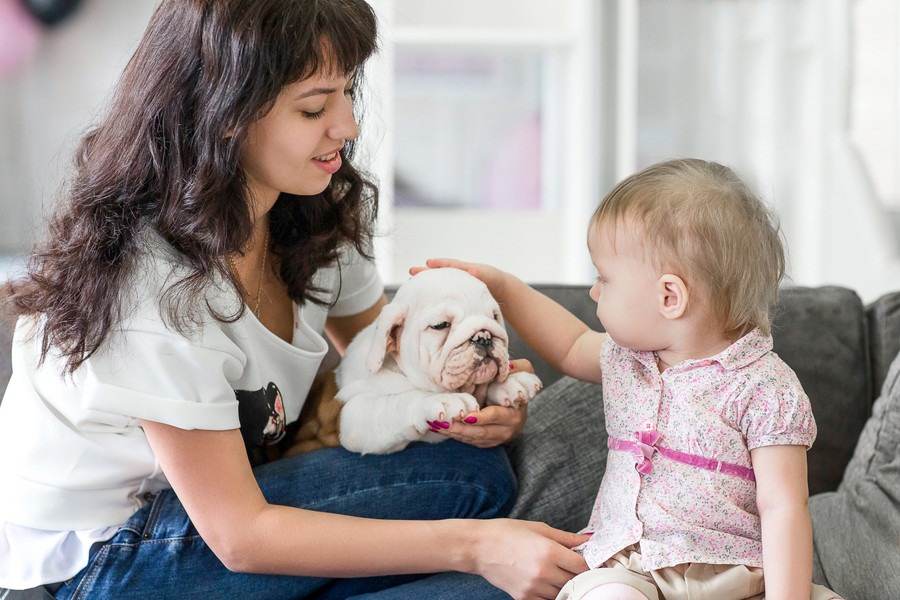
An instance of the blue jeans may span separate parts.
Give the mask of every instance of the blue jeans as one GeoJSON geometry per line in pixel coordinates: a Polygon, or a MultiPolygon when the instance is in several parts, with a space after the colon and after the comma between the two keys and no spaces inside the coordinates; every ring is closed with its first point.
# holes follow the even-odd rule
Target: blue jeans
{"type": "MultiPolygon", "coordinates": [[[[506,599],[510,597],[478,576],[457,573],[411,576],[393,576],[344,579],[230,573],[201,539],[174,493],[165,490],[121,527],[114,537],[95,552],[86,568],[56,592],[57,599],[206,599],[347,599],[392,600],[422,598],[506,599]]],[[[402,452],[385,456],[361,456],[335,447],[269,463],[255,469],[257,480],[268,502],[326,512],[382,519],[489,518],[506,516],[516,497],[516,481],[503,448],[480,449],[450,440],[437,444],[414,443],[402,452]]],[[[387,552],[392,541],[385,540],[387,552]]],[[[273,537],[284,534],[273,530],[273,537]]]]}

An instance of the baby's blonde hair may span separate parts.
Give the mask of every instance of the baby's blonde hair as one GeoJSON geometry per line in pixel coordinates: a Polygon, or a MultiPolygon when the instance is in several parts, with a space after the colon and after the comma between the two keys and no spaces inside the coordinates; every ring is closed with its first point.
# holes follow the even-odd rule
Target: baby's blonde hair
{"type": "Polygon", "coordinates": [[[778,297],[778,289],[785,272],[785,253],[777,220],[767,207],[731,169],[720,164],[696,159],[678,159],[652,165],[620,182],[603,200],[591,218],[591,231],[626,222],[640,227],[639,233],[643,234],[649,258],[661,267],[680,269],[679,276],[691,287],[701,286],[705,291],[709,307],[724,326],[726,332],[742,335],[757,327],[766,335],[771,332],[771,311],[778,297]]]}

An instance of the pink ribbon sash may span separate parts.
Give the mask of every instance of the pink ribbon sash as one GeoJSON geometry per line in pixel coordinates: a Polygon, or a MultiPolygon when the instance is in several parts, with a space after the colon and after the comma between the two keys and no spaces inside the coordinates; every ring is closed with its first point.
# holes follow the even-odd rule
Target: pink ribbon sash
{"type": "Polygon", "coordinates": [[[755,482],[755,476],[752,468],[724,462],[667,448],[658,444],[661,436],[655,429],[635,432],[635,440],[626,440],[612,437],[608,438],[608,447],[613,450],[630,452],[634,457],[636,470],[643,475],[652,472],[653,464],[650,460],[654,453],[658,452],[663,456],[671,460],[712,471],[724,473],[755,482]]]}

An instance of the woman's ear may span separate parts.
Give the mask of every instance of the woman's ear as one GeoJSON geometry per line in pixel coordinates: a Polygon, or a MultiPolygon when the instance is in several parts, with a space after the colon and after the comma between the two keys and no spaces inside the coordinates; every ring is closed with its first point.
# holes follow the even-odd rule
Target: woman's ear
{"type": "Polygon", "coordinates": [[[682,317],[685,313],[689,299],[689,293],[686,285],[682,279],[678,276],[673,274],[664,274],[658,279],[659,299],[659,307],[660,313],[664,318],[671,319],[676,319],[682,317]]]}

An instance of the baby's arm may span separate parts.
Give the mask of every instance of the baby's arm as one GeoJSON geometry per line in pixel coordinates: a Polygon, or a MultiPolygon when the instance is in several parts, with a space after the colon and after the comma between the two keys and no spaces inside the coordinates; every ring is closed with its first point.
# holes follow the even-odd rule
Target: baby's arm
{"type": "Polygon", "coordinates": [[[812,543],[811,524],[808,506],[806,447],[798,445],[762,446],[750,451],[757,484],[757,504],[761,520],[765,585],[767,600],[809,598],[811,591],[812,565],[812,543]]]}
{"type": "MultiPolygon", "coordinates": [[[[563,373],[587,381],[600,383],[599,355],[605,334],[593,330],[564,307],[529,286],[511,274],[486,265],[467,263],[449,259],[429,259],[426,264],[430,268],[452,267],[467,271],[485,283],[500,305],[504,318],[519,334],[525,342],[553,367],[563,373]]],[[[414,274],[422,269],[414,268],[409,271],[414,274]]]]}

